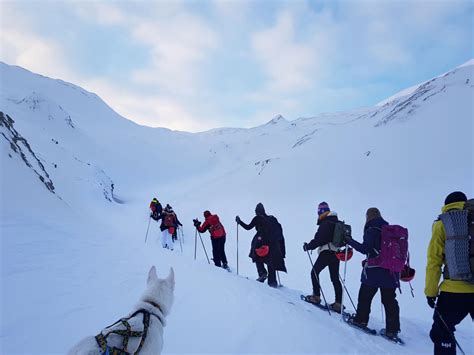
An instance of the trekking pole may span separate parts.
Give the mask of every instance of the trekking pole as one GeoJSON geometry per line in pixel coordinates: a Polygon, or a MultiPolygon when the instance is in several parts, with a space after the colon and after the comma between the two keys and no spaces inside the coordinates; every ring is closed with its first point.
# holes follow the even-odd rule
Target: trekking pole
{"type": "MultiPolygon", "coordinates": [[[[344,271],[343,284],[345,284],[346,274],[347,269],[347,265],[348,249],[346,245],[345,252],[344,267],[344,271]]],[[[344,321],[344,292],[342,292],[341,299],[341,320],[344,321]]]]}
{"type": "Polygon", "coordinates": [[[444,319],[440,313],[437,309],[437,305],[436,303],[434,308],[435,312],[443,324],[445,328],[455,342],[462,354],[465,355],[465,353],[456,339],[453,333],[449,328],[444,319]]]}
{"type": "Polygon", "coordinates": [[[149,230],[149,228],[151,220],[151,216],[149,217],[149,221],[148,225],[145,239],[145,244],[147,242],[147,238],[149,230]]]}
{"type": "Polygon", "coordinates": [[[382,296],[380,292],[380,304],[381,308],[382,322],[383,324],[385,321],[384,317],[385,318],[384,310],[382,302],[382,296]]]}
{"type": "Polygon", "coordinates": [[[347,295],[348,295],[350,301],[355,311],[357,311],[356,307],[349,292],[348,291],[344,281],[340,275],[339,276],[341,282],[342,282],[344,289],[345,290],[347,295]]]}
{"type": "Polygon", "coordinates": [[[236,221],[237,229],[236,235],[237,237],[237,275],[239,275],[239,225],[236,221]]]}
{"type": "Polygon", "coordinates": [[[313,272],[320,287],[321,293],[322,295],[328,311],[329,315],[331,315],[330,308],[329,310],[329,306],[327,303],[323,290],[319,281],[319,278],[314,269],[314,265],[312,261],[312,259],[308,250],[306,251],[310,261],[312,268],[312,272],[313,272]]]}
{"type": "Polygon", "coordinates": [[[202,246],[204,250],[208,263],[209,265],[210,263],[209,259],[207,253],[207,252],[202,239],[201,233],[198,233],[201,241],[202,246]]]}
{"type": "Polygon", "coordinates": [[[196,228],[195,235],[195,245],[194,256],[194,260],[196,260],[197,246],[197,230],[196,228]]]}
{"type": "Polygon", "coordinates": [[[179,241],[180,245],[181,252],[183,253],[183,249],[181,239],[178,233],[177,232],[177,237],[179,241]]]}

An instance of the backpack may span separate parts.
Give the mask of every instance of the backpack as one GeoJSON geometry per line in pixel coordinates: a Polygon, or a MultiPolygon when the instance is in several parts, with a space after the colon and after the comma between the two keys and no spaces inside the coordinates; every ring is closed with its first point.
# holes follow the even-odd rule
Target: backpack
{"type": "Polygon", "coordinates": [[[221,237],[225,235],[225,230],[219,219],[218,215],[214,215],[209,218],[209,225],[210,223],[209,230],[210,232],[212,237],[217,238],[221,237]]]}
{"type": "Polygon", "coordinates": [[[455,210],[449,211],[440,215],[439,219],[443,224],[446,233],[445,252],[445,259],[444,278],[457,281],[465,281],[474,285],[474,242],[472,241],[474,234],[474,198],[466,202],[463,210],[455,210]]]}
{"type": "Polygon", "coordinates": [[[158,220],[160,215],[162,212],[162,205],[156,200],[152,200],[152,201],[150,204],[150,208],[152,212],[152,213],[151,217],[155,220],[157,221],[158,220]]]}
{"type": "Polygon", "coordinates": [[[338,221],[333,223],[335,224],[334,228],[334,231],[333,236],[331,242],[336,248],[338,248],[342,247],[345,243],[345,237],[347,236],[351,236],[351,226],[344,223],[344,221],[338,221]]]}
{"type": "Polygon", "coordinates": [[[381,248],[376,257],[367,260],[367,267],[378,267],[386,269],[396,273],[401,272],[405,267],[408,257],[408,230],[402,226],[396,225],[383,225],[381,229],[375,228],[381,230],[381,248]]]}
{"type": "Polygon", "coordinates": [[[174,227],[175,223],[175,218],[176,220],[174,213],[166,213],[165,211],[165,214],[163,218],[163,223],[165,227],[174,227]]]}

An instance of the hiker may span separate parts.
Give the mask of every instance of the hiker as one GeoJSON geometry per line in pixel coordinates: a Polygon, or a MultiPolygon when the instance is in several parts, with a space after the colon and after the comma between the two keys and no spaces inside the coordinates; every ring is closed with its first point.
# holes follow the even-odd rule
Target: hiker
{"type": "Polygon", "coordinates": [[[203,214],[205,219],[204,223],[201,224],[200,220],[194,219],[193,222],[195,227],[199,233],[203,233],[208,230],[210,234],[212,246],[213,259],[215,266],[222,267],[227,270],[229,269],[227,259],[225,252],[226,233],[224,227],[221,223],[218,216],[216,214],[212,215],[210,211],[206,210],[203,214]]]}
{"type": "Polygon", "coordinates": [[[339,270],[340,262],[336,255],[337,249],[332,242],[336,223],[338,220],[337,213],[330,210],[329,205],[325,202],[321,202],[318,206],[318,222],[317,220],[318,229],[313,239],[308,243],[303,243],[303,250],[308,251],[318,248],[318,257],[311,271],[311,277],[313,290],[313,294],[306,297],[309,302],[317,304],[321,303],[321,289],[319,281],[319,274],[324,268],[329,267],[330,278],[334,288],[335,294],[335,302],[329,305],[329,308],[339,313],[341,312],[342,290],[342,286],[339,280],[339,270]]]}
{"type": "Polygon", "coordinates": [[[172,237],[178,227],[178,226],[182,226],[171,206],[167,204],[162,212],[161,217],[160,215],[161,223],[160,229],[162,232],[162,244],[163,248],[167,248],[174,251],[173,241],[172,237]]]}
{"type": "Polygon", "coordinates": [[[430,337],[434,344],[434,354],[456,354],[456,342],[454,336],[455,327],[469,314],[474,320],[474,279],[472,275],[473,267],[474,244],[471,239],[469,247],[469,234],[474,237],[474,223],[467,229],[465,223],[473,221],[474,213],[474,200],[468,200],[463,192],[457,191],[448,195],[442,208],[442,213],[433,225],[431,239],[428,249],[425,285],[425,293],[429,307],[434,308],[433,323],[430,333],[430,337]],[[458,218],[466,209],[471,217],[458,218]],[[469,280],[469,274],[458,275],[462,268],[471,275],[469,280]],[[457,221],[450,220],[452,215],[458,215],[457,221]],[[439,284],[441,274],[443,274],[443,281],[439,284]],[[466,247],[460,247],[464,241],[466,247]],[[461,232],[456,233],[460,228],[461,232]]]}
{"type": "Polygon", "coordinates": [[[346,243],[362,254],[367,255],[367,259],[363,263],[363,269],[361,277],[361,284],[358,296],[358,302],[356,314],[350,317],[348,321],[356,326],[367,327],[370,313],[372,300],[379,289],[380,289],[382,303],[384,307],[386,316],[386,322],[385,335],[386,337],[395,339],[400,331],[399,306],[396,297],[396,289],[400,286],[399,281],[400,274],[378,266],[371,266],[374,260],[381,252],[381,234],[382,226],[389,225],[382,217],[380,212],[377,208],[373,207],[367,210],[366,215],[366,222],[364,227],[363,244],[353,240],[351,236],[345,236],[346,243]]]}
{"type": "Polygon", "coordinates": [[[150,203],[149,207],[151,211],[150,216],[152,218],[156,221],[158,221],[159,220],[163,209],[161,204],[158,200],[157,198],[153,198],[153,199],[150,203]]]}
{"type": "Polygon", "coordinates": [[[277,219],[273,216],[268,216],[265,211],[264,207],[262,203],[258,203],[255,209],[256,215],[248,225],[242,221],[239,216],[236,216],[236,222],[246,230],[256,229],[256,233],[252,240],[249,256],[256,265],[258,274],[257,282],[258,281],[263,283],[268,277],[268,285],[271,287],[278,287],[276,275],[276,271],[280,271],[287,272],[284,260],[285,256],[285,243],[281,226],[277,219]],[[265,264],[267,264],[268,272],[265,268],[265,264]]]}

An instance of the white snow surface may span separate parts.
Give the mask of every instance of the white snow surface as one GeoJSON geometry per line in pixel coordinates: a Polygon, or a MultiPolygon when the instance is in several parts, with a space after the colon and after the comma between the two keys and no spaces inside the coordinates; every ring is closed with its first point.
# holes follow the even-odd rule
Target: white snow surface
{"type": "MultiPolygon", "coordinates": [[[[164,333],[164,353],[260,353],[429,354],[433,350],[429,335],[432,314],[423,295],[426,254],[433,220],[437,218],[446,195],[457,189],[474,196],[473,123],[473,61],[469,62],[380,106],[288,121],[279,115],[265,125],[249,129],[223,128],[195,134],[140,126],[118,115],[97,96],[71,84],[38,75],[0,62],[0,111],[12,118],[15,132],[28,142],[31,153],[20,139],[23,156],[13,148],[11,131],[1,124],[1,307],[0,354],[43,354],[64,353],[85,335],[93,335],[129,312],[145,288],[147,270],[156,264],[159,276],[166,276],[171,265],[176,273],[176,299],[164,333]],[[353,228],[353,238],[361,240],[366,208],[376,206],[390,223],[406,226],[410,232],[411,265],[417,270],[413,299],[405,283],[397,296],[401,310],[401,336],[406,342],[404,349],[375,336],[365,335],[298,298],[301,293],[311,293],[310,264],[301,244],[311,240],[316,230],[316,207],[323,199],[353,228]],[[237,266],[236,214],[248,223],[259,201],[281,222],[286,237],[288,274],[279,273],[283,287],[275,290],[255,281],[255,267],[247,256],[253,232],[238,230],[239,276],[235,273],[237,266]],[[199,242],[195,261],[193,219],[207,209],[219,215],[227,231],[226,251],[233,274],[208,264],[199,242]],[[184,226],[183,254],[178,243],[173,252],[160,248],[158,225],[152,221],[146,244],[149,201],[154,197],[173,206],[184,226]],[[47,175],[54,185],[54,192],[49,191],[39,177],[47,175]]],[[[348,264],[347,287],[356,302],[363,256],[356,253],[348,264]]],[[[474,354],[472,321],[467,319],[457,327],[456,337],[467,353],[474,354]]],[[[378,329],[383,327],[379,295],[374,298],[369,326],[378,329]]],[[[322,287],[330,303],[335,295],[326,269],[321,274],[322,287]]],[[[210,256],[210,242],[207,234],[202,237],[210,256]]]]}

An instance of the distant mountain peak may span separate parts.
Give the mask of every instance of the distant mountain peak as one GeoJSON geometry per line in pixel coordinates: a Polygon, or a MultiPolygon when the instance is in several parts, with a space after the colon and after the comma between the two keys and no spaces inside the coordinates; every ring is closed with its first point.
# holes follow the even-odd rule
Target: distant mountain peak
{"type": "Polygon", "coordinates": [[[281,122],[289,122],[280,114],[278,114],[272,119],[268,122],[267,123],[266,125],[272,125],[277,124],[281,122]]]}

